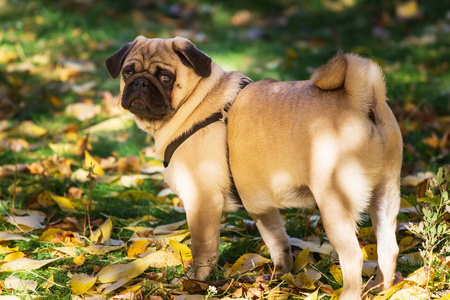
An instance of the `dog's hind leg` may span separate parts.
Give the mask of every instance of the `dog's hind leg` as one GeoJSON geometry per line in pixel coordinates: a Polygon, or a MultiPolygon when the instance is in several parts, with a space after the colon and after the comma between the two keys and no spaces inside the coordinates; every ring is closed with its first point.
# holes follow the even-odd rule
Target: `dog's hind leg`
{"type": "Polygon", "coordinates": [[[361,199],[352,199],[348,196],[352,194],[345,193],[334,186],[330,186],[327,188],[319,188],[316,192],[312,190],[320,211],[326,235],[338,254],[343,277],[343,288],[339,300],[356,300],[360,298],[362,287],[362,278],[361,274],[363,261],[363,254],[359,245],[356,233],[357,220],[355,216],[352,203],[361,199]]]}
{"type": "Polygon", "coordinates": [[[391,178],[385,176],[385,183],[375,188],[374,193],[373,200],[369,210],[372,222],[376,235],[377,241],[378,263],[377,275],[375,281],[374,286],[380,286],[380,290],[385,290],[391,286],[394,279],[394,275],[396,266],[396,262],[399,249],[396,240],[396,218],[398,213],[400,200],[399,181],[396,176],[391,178]]]}
{"type": "Polygon", "coordinates": [[[281,269],[282,271],[286,273],[291,271],[293,267],[293,260],[288,237],[284,228],[284,222],[281,217],[278,209],[274,208],[264,213],[255,214],[251,214],[265,243],[269,250],[272,260],[277,268],[281,269]]]}

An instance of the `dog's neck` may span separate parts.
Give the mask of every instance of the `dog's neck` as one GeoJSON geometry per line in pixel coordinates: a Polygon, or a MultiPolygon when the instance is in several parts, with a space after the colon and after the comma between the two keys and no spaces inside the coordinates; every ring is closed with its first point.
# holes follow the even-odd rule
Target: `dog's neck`
{"type": "Polygon", "coordinates": [[[179,108],[172,118],[167,121],[153,124],[138,124],[141,129],[151,133],[155,140],[155,146],[156,158],[163,159],[165,150],[170,143],[183,133],[190,130],[196,124],[202,121],[207,117],[219,111],[235,100],[236,96],[240,90],[240,83],[243,75],[238,72],[226,72],[213,62],[212,67],[213,71],[208,80],[202,80],[190,95],[188,100],[179,108]]]}

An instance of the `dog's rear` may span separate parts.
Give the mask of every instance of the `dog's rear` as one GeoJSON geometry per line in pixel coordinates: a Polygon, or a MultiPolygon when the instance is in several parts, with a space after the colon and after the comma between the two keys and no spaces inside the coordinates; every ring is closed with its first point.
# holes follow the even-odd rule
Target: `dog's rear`
{"type": "Polygon", "coordinates": [[[313,196],[320,210],[327,236],[339,255],[344,283],[341,299],[359,299],[362,286],[361,272],[363,257],[355,232],[362,212],[369,211],[377,237],[379,264],[376,282],[383,290],[392,284],[398,250],[395,236],[396,222],[400,199],[399,184],[402,150],[402,141],[398,125],[386,102],[384,78],[380,69],[375,63],[352,54],[344,54],[340,52],[325,65],[316,70],[309,81],[297,82],[279,82],[271,80],[264,80],[250,85],[241,92],[229,112],[229,135],[230,165],[239,193],[246,208],[255,220],[262,236],[271,253],[272,260],[285,271],[293,265],[288,249],[288,239],[282,227],[283,222],[277,211],[280,207],[302,207],[313,196]]]}
{"type": "Polygon", "coordinates": [[[352,54],[343,55],[340,51],[328,64],[316,70],[311,77],[311,81],[314,85],[323,90],[331,90],[343,87],[348,95],[347,100],[373,123],[381,138],[384,156],[380,157],[381,173],[373,190],[371,200],[368,207],[377,238],[378,265],[378,272],[375,285],[380,285],[381,289],[386,289],[391,285],[394,277],[398,248],[395,237],[396,221],[400,200],[400,172],[402,157],[402,140],[399,127],[393,114],[386,102],[386,92],[384,78],[380,67],[371,61],[352,54]]]}

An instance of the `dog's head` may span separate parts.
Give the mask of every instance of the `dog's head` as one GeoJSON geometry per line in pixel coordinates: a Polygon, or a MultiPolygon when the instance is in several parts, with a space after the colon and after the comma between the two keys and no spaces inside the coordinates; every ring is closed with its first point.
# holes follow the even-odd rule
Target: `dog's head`
{"type": "Polygon", "coordinates": [[[211,73],[211,59],[197,48],[187,39],[178,37],[171,39],[149,39],[139,36],[136,40],[125,45],[114,54],[106,60],[106,66],[112,78],[116,78],[121,74],[121,104],[124,109],[128,110],[138,118],[149,122],[162,121],[169,118],[188,98],[199,82],[203,78],[209,77],[211,73]]]}

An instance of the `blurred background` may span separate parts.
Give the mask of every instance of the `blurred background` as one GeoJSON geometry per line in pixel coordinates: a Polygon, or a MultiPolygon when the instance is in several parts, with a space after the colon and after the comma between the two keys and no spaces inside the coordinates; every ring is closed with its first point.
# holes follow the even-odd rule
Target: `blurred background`
{"type": "MultiPolygon", "coordinates": [[[[380,64],[386,75],[389,103],[399,120],[404,138],[405,149],[403,174],[414,174],[419,171],[436,171],[438,166],[449,163],[450,111],[450,1],[388,0],[251,0],[181,1],[159,0],[106,1],[90,0],[62,0],[54,1],[0,0],[0,111],[1,125],[0,164],[27,162],[52,153],[47,144],[68,140],[67,132],[81,130],[111,117],[110,105],[118,95],[119,81],[110,79],[104,66],[104,61],[124,44],[139,35],[164,38],[183,36],[188,38],[226,70],[238,70],[256,80],[269,77],[281,80],[299,80],[308,79],[313,69],[323,64],[340,49],[346,52],[353,52],[369,58],[380,64]],[[46,130],[45,135],[30,137],[16,128],[24,121],[30,121],[46,130]],[[70,112],[76,102],[86,104],[88,108],[82,117],[70,112]]],[[[104,157],[114,151],[120,154],[137,155],[142,148],[151,144],[146,135],[132,125],[131,134],[123,137],[128,143],[105,141],[105,137],[93,141],[92,153],[104,157]]]]}

